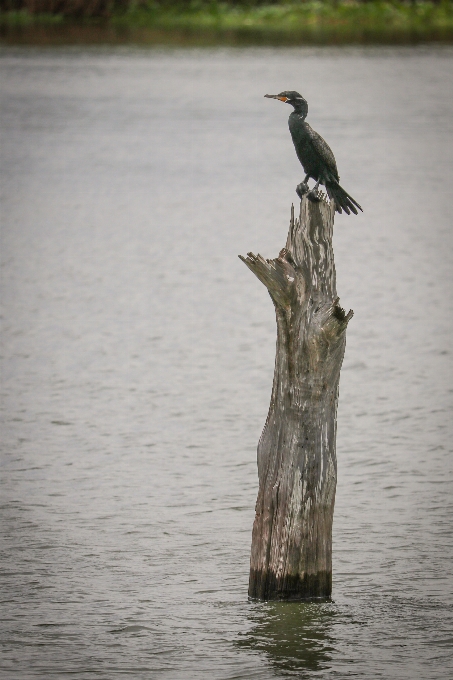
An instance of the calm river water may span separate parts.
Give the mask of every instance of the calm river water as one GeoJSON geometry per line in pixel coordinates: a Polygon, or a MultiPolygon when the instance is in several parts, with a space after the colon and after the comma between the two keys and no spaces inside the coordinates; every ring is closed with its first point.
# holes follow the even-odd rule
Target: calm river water
{"type": "Polygon", "coordinates": [[[452,320],[453,52],[452,48],[239,50],[9,49],[1,51],[2,283],[2,428],[1,521],[2,543],[2,678],[123,678],[167,680],[267,680],[286,677],[436,680],[453,676],[452,523],[452,320]],[[276,334],[272,304],[264,288],[236,257],[251,250],[274,258],[285,242],[294,187],[303,178],[286,125],[290,107],[262,96],[284,89],[299,89],[310,102],[309,121],[333,147],[344,187],[363,205],[364,215],[336,218],[334,246],[342,306],[354,309],[341,379],[338,424],[338,486],[334,525],[333,602],[321,604],[255,603],[247,600],[250,539],[257,490],[256,445],[268,411],[276,334]]]}

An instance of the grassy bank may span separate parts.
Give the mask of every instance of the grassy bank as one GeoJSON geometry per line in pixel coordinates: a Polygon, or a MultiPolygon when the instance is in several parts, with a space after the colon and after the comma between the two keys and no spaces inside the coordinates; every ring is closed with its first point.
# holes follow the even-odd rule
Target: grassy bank
{"type": "Polygon", "coordinates": [[[308,2],[287,2],[252,6],[203,1],[181,4],[160,4],[153,2],[112,11],[109,16],[97,18],[77,18],[54,14],[31,14],[25,11],[0,13],[0,34],[3,44],[64,44],[114,43],[207,45],[221,44],[238,45],[371,44],[415,44],[423,42],[436,42],[453,43],[453,0],[445,0],[437,4],[430,2],[373,1],[369,2],[343,1],[334,2],[330,0],[308,2]]]}

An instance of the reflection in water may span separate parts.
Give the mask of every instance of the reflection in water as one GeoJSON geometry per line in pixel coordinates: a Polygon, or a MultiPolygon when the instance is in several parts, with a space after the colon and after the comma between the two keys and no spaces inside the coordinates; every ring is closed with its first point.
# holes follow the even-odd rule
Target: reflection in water
{"type": "Polygon", "coordinates": [[[334,642],[332,634],[332,627],[335,611],[333,603],[276,602],[255,605],[253,612],[248,616],[254,625],[236,644],[240,647],[262,652],[277,671],[298,671],[298,677],[305,677],[305,674],[301,675],[301,671],[316,671],[328,668],[334,649],[334,642]]]}

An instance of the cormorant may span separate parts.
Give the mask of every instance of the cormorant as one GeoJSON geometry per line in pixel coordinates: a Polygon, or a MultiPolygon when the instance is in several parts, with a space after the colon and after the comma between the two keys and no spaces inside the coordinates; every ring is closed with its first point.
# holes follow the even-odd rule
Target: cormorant
{"type": "Polygon", "coordinates": [[[284,91],[277,95],[264,95],[268,98],[273,98],[292,105],[294,110],[289,117],[289,128],[298,158],[304,169],[306,175],[302,183],[297,186],[296,191],[300,199],[305,193],[311,201],[320,201],[317,190],[320,183],[325,186],[329,198],[335,200],[335,210],[340,213],[344,210],[348,215],[351,211],[357,215],[357,208],[362,211],[361,206],[339,185],[339,176],[333,152],[323,138],[305,121],[308,111],[308,103],[297,91],[284,91]],[[307,182],[310,177],[316,181],[315,187],[310,191],[307,182]]]}

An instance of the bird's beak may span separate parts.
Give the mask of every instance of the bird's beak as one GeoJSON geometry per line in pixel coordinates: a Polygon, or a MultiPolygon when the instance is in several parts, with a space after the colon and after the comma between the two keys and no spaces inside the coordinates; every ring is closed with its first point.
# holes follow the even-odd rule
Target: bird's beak
{"type": "Polygon", "coordinates": [[[266,94],[266,95],[263,96],[267,98],[272,98],[277,99],[283,102],[289,101],[288,100],[288,98],[284,96],[266,94]]]}

